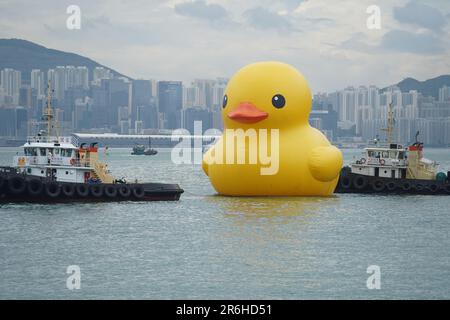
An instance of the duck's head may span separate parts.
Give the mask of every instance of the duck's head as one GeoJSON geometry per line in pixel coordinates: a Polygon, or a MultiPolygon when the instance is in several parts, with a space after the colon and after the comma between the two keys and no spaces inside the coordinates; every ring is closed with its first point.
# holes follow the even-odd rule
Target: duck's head
{"type": "Polygon", "coordinates": [[[278,62],[261,62],[248,65],[237,72],[230,80],[224,94],[222,108],[222,116],[224,120],[224,126],[229,129],[240,128],[281,128],[308,123],[308,119],[311,109],[311,93],[308,85],[302,74],[293,67],[287,64],[278,62]]]}

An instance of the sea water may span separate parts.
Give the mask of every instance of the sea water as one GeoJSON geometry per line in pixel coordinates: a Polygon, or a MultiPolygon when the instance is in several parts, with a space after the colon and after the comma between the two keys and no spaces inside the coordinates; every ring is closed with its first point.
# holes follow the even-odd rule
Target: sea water
{"type": "MultiPolygon", "coordinates": [[[[172,162],[170,149],[160,149],[157,156],[130,156],[131,149],[109,149],[107,157],[110,169],[115,176],[157,182],[178,183],[186,191],[178,202],[78,203],[70,204],[0,204],[0,298],[63,299],[131,299],[329,299],[422,298],[427,299],[450,298],[450,196],[376,195],[341,194],[326,198],[237,198],[217,196],[199,165],[177,165],[172,162]],[[380,289],[369,289],[374,268],[380,271],[376,276],[380,289]],[[80,272],[76,274],[79,288],[70,285],[74,265],[80,272]]],[[[450,149],[426,149],[426,156],[441,163],[446,172],[450,167],[450,149]]],[[[0,165],[9,165],[19,148],[0,148],[0,165]]],[[[346,163],[358,154],[359,150],[343,150],[346,163]]]]}

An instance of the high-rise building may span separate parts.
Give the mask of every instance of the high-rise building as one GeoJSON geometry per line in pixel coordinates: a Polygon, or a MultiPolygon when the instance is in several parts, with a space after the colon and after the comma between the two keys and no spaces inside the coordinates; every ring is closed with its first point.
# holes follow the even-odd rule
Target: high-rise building
{"type": "Polygon", "coordinates": [[[82,88],[86,90],[89,89],[89,69],[85,66],[78,66],[76,69],[74,83],[75,81],[75,87],[80,88],[82,88]]]}
{"type": "Polygon", "coordinates": [[[131,108],[130,112],[131,122],[133,124],[137,121],[141,121],[137,111],[138,107],[146,107],[150,106],[153,94],[152,93],[152,86],[150,80],[133,80],[131,86],[132,84],[131,103],[131,108]]]}
{"type": "Polygon", "coordinates": [[[191,86],[189,87],[183,87],[183,108],[189,108],[198,105],[199,101],[199,88],[191,86]]]}
{"type": "Polygon", "coordinates": [[[46,88],[47,86],[45,82],[45,76],[44,72],[38,69],[33,69],[31,72],[31,78],[30,76],[31,82],[31,89],[34,90],[37,96],[38,97],[46,95],[46,88]]]}
{"type": "Polygon", "coordinates": [[[16,136],[15,109],[14,107],[3,107],[5,108],[0,108],[0,136],[12,138],[16,136]]]}
{"type": "Polygon", "coordinates": [[[215,80],[205,79],[197,79],[193,82],[192,86],[198,88],[198,101],[196,101],[196,106],[198,106],[206,108],[211,109],[213,105],[213,88],[216,82],[215,80]]]}
{"type": "Polygon", "coordinates": [[[80,98],[75,100],[75,105],[73,113],[72,122],[72,127],[75,129],[88,129],[92,127],[92,118],[91,113],[92,99],[86,97],[86,98],[82,99],[80,98]]]}
{"type": "Polygon", "coordinates": [[[444,85],[443,87],[439,89],[439,102],[443,102],[450,101],[450,87],[444,85]]]}
{"type": "Polygon", "coordinates": [[[101,80],[104,79],[112,79],[113,77],[113,75],[111,71],[110,70],[103,67],[95,67],[93,71],[93,84],[98,85],[100,85],[101,80]]]}
{"type": "MultiPolygon", "coordinates": [[[[52,85],[54,89],[54,96],[58,101],[58,103],[61,103],[64,99],[64,92],[66,89],[66,79],[71,77],[66,77],[66,68],[63,66],[57,66],[53,73],[54,75],[54,80],[52,81],[52,85]]],[[[71,71],[68,72],[71,73],[71,71]]]]}
{"type": "Polygon", "coordinates": [[[159,81],[158,84],[158,106],[159,112],[163,114],[164,122],[164,129],[175,129],[180,128],[181,124],[182,95],[182,81],[159,81]]]}
{"type": "Polygon", "coordinates": [[[109,127],[117,126],[118,120],[118,107],[125,107],[131,110],[131,83],[128,79],[124,78],[115,78],[111,79],[101,79],[101,88],[103,92],[104,90],[106,100],[104,102],[105,104],[101,110],[103,110],[101,114],[97,114],[97,117],[103,118],[103,122],[109,127]]]}
{"type": "Polygon", "coordinates": [[[0,108],[0,136],[24,139],[28,134],[28,116],[27,109],[23,107],[7,107],[3,108],[0,108]]]}
{"type": "Polygon", "coordinates": [[[32,91],[31,87],[27,85],[24,85],[20,87],[19,92],[19,105],[25,107],[30,108],[32,105],[32,91]]]}
{"type": "Polygon", "coordinates": [[[197,107],[188,108],[183,111],[183,127],[189,131],[193,135],[197,133],[194,130],[194,124],[196,121],[201,122],[203,131],[213,128],[213,116],[212,112],[205,108],[197,107]]]}
{"type": "Polygon", "coordinates": [[[6,68],[1,71],[0,76],[0,85],[3,89],[5,95],[11,97],[11,101],[13,105],[18,105],[19,101],[19,92],[21,84],[21,72],[10,68],[6,68]]]}

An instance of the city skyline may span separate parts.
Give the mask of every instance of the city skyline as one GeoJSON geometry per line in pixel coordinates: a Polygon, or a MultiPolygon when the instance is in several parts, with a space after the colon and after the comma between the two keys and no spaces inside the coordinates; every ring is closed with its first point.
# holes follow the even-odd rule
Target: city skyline
{"type": "Polygon", "coordinates": [[[356,4],[349,1],[330,2],[321,0],[311,1],[290,0],[268,1],[248,1],[222,0],[208,1],[154,0],[150,1],[112,1],[107,4],[79,1],[78,5],[81,10],[81,30],[70,30],[66,28],[67,8],[71,3],[63,1],[56,4],[49,1],[34,3],[23,1],[5,1],[0,4],[0,38],[25,38],[49,47],[78,53],[92,58],[133,78],[189,81],[197,77],[205,79],[220,77],[229,77],[241,67],[252,62],[264,60],[280,60],[294,65],[307,77],[313,92],[329,92],[353,84],[374,84],[381,87],[386,87],[410,76],[421,80],[431,78],[437,75],[450,73],[449,48],[449,30],[450,4],[437,1],[377,1],[380,12],[380,29],[368,29],[367,23],[370,1],[361,1],[356,4]],[[17,19],[28,22],[22,26],[16,23],[17,19]]]}
{"type": "MultiPolygon", "coordinates": [[[[0,109],[3,124],[0,136],[23,138],[35,131],[47,100],[46,87],[48,79],[52,84],[55,113],[64,133],[79,132],[110,132],[124,134],[144,134],[158,130],[170,130],[184,128],[192,131],[195,121],[202,121],[203,129],[224,129],[221,118],[222,100],[228,80],[224,78],[210,79],[197,79],[185,85],[180,81],[135,80],[113,74],[108,68],[96,67],[91,70],[85,66],[59,66],[47,70],[32,69],[29,83],[25,81],[21,72],[10,68],[2,69],[0,83],[0,109]]],[[[396,140],[412,142],[417,131],[423,132],[424,142],[430,145],[447,145],[450,141],[450,85],[444,85],[439,87],[435,97],[413,90],[402,90],[395,85],[384,90],[377,86],[349,86],[332,92],[314,94],[312,102],[313,106],[310,118],[311,124],[320,130],[331,140],[359,143],[370,140],[382,133],[380,129],[386,126],[388,109],[391,103],[397,124],[394,133],[396,140]]]]}

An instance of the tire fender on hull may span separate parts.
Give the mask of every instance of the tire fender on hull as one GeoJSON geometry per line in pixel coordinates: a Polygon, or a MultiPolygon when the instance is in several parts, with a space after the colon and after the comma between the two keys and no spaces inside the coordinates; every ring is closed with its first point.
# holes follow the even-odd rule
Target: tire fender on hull
{"type": "Polygon", "coordinates": [[[352,182],[352,178],[350,176],[346,175],[345,175],[341,177],[339,183],[342,189],[347,190],[349,190],[351,188],[352,182]]]}
{"type": "Polygon", "coordinates": [[[89,194],[89,189],[87,184],[78,184],[76,187],[76,193],[79,197],[84,198],[88,196],[89,194]]]}
{"type": "Polygon", "coordinates": [[[32,196],[37,196],[41,195],[44,188],[44,185],[40,179],[33,178],[28,181],[27,190],[28,194],[32,196]]]}
{"type": "Polygon", "coordinates": [[[52,198],[56,198],[60,196],[61,194],[61,186],[59,183],[55,182],[50,182],[45,184],[45,194],[50,197],[52,198]]]}
{"type": "Polygon", "coordinates": [[[386,183],[386,186],[387,190],[392,191],[396,190],[397,189],[397,185],[394,181],[390,181],[386,183]]]}
{"type": "Polygon", "coordinates": [[[105,185],[104,189],[104,193],[106,196],[107,197],[112,199],[113,198],[117,197],[117,193],[118,193],[117,189],[115,185],[105,185]]]}
{"type": "Polygon", "coordinates": [[[134,185],[132,189],[133,196],[138,199],[142,199],[145,195],[145,191],[143,186],[141,185],[134,185]]]}
{"type": "Polygon", "coordinates": [[[427,186],[427,190],[433,193],[434,193],[438,192],[439,188],[439,186],[435,184],[432,184],[427,186]]]}
{"type": "Polygon", "coordinates": [[[129,185],[123,184],[118,187],[118,193],[121,197],[126,198],[130,197],[131,193],[132,193],[131,189],[129,185]]]}
{"type": "Polygon", "coordinates": [[[65,184],[63,185],[62,186],[62,192],[65,197],[72,197],[74,196],[76,192],[75,187],[73,184],[65,184]]]}
{"type": "Polygon", "coordinates": [[[104,189],[103,185],[99,184],[93,184],[89,187],[91,195],[93,196],[97,198],[98,198],[102,197],[104,193],[104,189]]]}
{"type": "Polygon", "coordinates": [[[402,185],[402,190],[405,191],[410,191],[412,188],[412,186],[410,182],[404,182],[402,185]]]}
{"type": "Polygon", "coordinates": [[[23,193],[26,189],[27,185],[25,179],[21,176],[15,176],[8,179],[8,184],[7,182],[9,192],[14,195],[19,195],[23,193]]]}
{"type": "Polygon", "coordinates": [[[383,180],[377,179],[372,182],[372,189],[377,192],[380,192],[384,190],[386,186],[383,180]]]}
{"type": "Polygon", "coordinates": [[[364,176],[358,176],[353,180],[353,184],[356,189],[361,190],[365,189],[368,184],[368,179],[364,176]]]}

